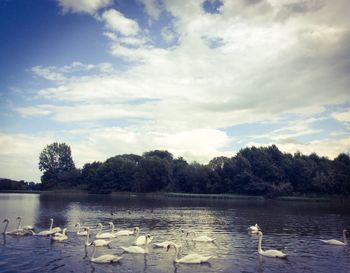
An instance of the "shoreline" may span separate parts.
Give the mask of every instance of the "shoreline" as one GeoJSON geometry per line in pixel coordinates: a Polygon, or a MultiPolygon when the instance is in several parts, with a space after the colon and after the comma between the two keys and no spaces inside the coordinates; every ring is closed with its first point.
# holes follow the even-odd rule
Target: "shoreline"
{"type": "Polygon", "coordinates": [[[72,196],[82,196],[97,195],[115,197],[122,197],[135,198],[139,197],[154,198],[184,199],[192,198],[194,199],[213,200],[234,200],[261,201],[270,200],[290,202],[296,201],[311,202],[350,202],[350,197],[336,196],[282,196],[274,198],[269,198],[262,196],[243,195],[233,194],[205,194],[187,193],[165,192],[151,192],[147,193],[125,192],[114,192],[107,194],[90,193],[86,191],[78,190],[64,190],[42,191],[9,190],[0,190],[0,193],[4,193],[39,194],[45,196],[61,196],[65,195],[72,196]]]}

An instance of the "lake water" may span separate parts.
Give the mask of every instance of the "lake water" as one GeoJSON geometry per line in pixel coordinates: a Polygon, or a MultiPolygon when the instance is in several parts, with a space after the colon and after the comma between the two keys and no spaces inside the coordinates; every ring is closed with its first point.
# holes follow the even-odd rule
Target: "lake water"
{"type": "Polygon", "coordinates": [[[37,231],[48,229],[50,218],[54,218],[54,226],[67,227],[69,239],[63,243],[53,242],[47,237],[34,236],[18,237],[12,236],[0,237],[0,272],[154,272],[260,272],[278,273],[285,272],[350,272],[350,258],[349,247],[340,247],[323,244],[320,239],[342,239],[342,228],[350,228],[350,208],[345,205],[337,206],[327,203],[272,201],[219,201],[163,198],[115,197],[97,195],[85,196],[60,196],[54,197],[32,194],[0,194],[0,217],[10,219],[9,229],[16,228],[16,216],[22,216],[22,224],[34,224],[37,231]],[[97,249],[97,254],[108,253],[122,255],[124,260],[116,264],[94,264],[89,261],[92,251],[91,247],[86,251],[83,245],[84,237],[75,235],[74,226],[78,221],[85,226],[93,227],[100,222],[106,227],[109,221],[113,222],[117,229],[131,229],[137,226],[141,228],[141,234],[150,233],[154,238],[152,242],[161,242],[165,240],[176,240],[183,245],[182,256],[192,252],[213,256],[209,264],[195,265],[173,264],[174,250],[154,249],[150,246],[150,254],[124,254],[119,246],[129,246],[136,240],[134,236],[120,237],[112,244],[110,249],[103,247],[97,249]],[[260,257],[257,252],[258,236],[248,234],[247,227],[259,223],[264,233],[263,249],[273,248],[281,250],[289,255],[287,259],[260,257]],[[194,243],[179,234],[181,229],[190,230],[216,238],[216,243],[194,243]]]}

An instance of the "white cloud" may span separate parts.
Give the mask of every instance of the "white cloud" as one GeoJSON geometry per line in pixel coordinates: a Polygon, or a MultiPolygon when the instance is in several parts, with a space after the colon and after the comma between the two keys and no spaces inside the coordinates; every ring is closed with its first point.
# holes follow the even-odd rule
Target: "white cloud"
{"type": "Polygon", "coordinates": [[[162,8],[159,0],[139,0],[144,6],[146,11],[151,18],[155,20],[157,20],[159,17],[162,11],[162,8]]]}
{"type": "Polygon", "coordinates": [[[350,109],[345,111],[333,113],[332,116],[335,119],[341,122],[350,122],[350,109]]]}
{"type": "Polygon", "coordinates": [[[137,22],[124,16],[123,14],[118,11],[114,9],[111,9],[106,11],[102,14],[102,18],[108,28],[114,31],[116,31],[123,35],[128,36],[130,36],[137,35],[139,31],[140,30],[137,22]]]}
{"type": "Polygon", "coordinates": [[[56,0],[58,1],[58,5],[62,8],[63,12],[67,12],[84,13],[92,14],[96,13],[99,9],[106,7],[112,4],[113,0],[56,0]]]}
{"type": "Polygon", "coordinates": [[[64,81],[65,79],[64,75],[61,73],[57,73],[59,72],[52,71],[54,67],[46,67],[40,66],[36,66],[31,69],[31,70],[33,73],[47,80],[54,81],[64,81]]]}

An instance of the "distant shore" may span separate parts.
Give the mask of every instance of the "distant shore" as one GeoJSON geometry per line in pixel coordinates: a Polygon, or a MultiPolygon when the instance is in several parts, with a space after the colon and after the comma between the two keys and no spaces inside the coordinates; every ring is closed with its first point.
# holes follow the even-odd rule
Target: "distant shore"
{"type": "MultiPolygon", "coordinates": [[[[116,197],[120,196],[132,198],[139,197],[146,197],[150,198],[154,197],[171,198],[186,198],[184,199],[192,198],[197,199],[220,200],[249,200],[256,201],[273,200],[293,202],[293,201],[316,202],[331,202],[335,201],[339,202],[350,202],[350,197],[336,196],[282,196],[271,199],[263,196],[242,195],[236,194],[203,194],[185,193],[163,192],[150,192],[146,193],[126,192],[112,192],[107,196],[116,197]]],[[[0,193],[12,193],[35,194],[41,194],[46,196],[55,195],[65,195],[86,196],[94,194],[86,191],[72,189],[74,190],[64,190],[42,191],[9,190],[0,190],[0,193]]],[[[103,194],[97,194],[100,195],[105,195],[103,194]]]]}

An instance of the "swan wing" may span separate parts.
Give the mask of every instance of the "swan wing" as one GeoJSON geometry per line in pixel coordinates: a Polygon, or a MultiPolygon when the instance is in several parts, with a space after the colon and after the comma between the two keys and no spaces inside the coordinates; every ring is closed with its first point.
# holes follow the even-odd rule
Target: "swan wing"
{"type": "Polygon", "coordinates": [[[174,244],[174,242],[170,241],[163,241],[165,242],[157,243],[153,243],[153,247],[158,248],[165,248],[170,244],[174,244]]]}
{"type": "Polygon", "coordinates": [[[194,241],[201,242],[212,242],[216,240],[207,236],[203,235],[203,236],[196,237],[194,240],[194,241]]]}
{"type": "Polygon", "coordinates": [[[145,245],[146,241],[146,236],[144,235],[139,236],[136,240],[135,239],[134,245],[139,246],[145,245]]]}
{"type": "Polygon", "coordinates": [[[320,240],[324,243],[333,245],[344,246],[345,244],[345,243],[338,240],[332,239],[330,240],[320,240]]]}
{"type": "Polygon", "coordinates": [[[125,230],[121,230],[115,233],[116,236],[126,236],[133,235],[134,233],[133,231],[125,230]]]}
{"type": "Polygon", "coordinates": [[[283,258],[287,256],[286,254],[281,251],[272,249],[270,250],[262,251],[260,254],[264,256],[270,257],[283,258]]]}
{"type": "Polygon", "coordinates": [[[110,263],[117,262],[123,258],[115,255],[109,254],[105,254],[107,255],[102,255],[98,257],[94,258],[91,259],[92,262],[99,263],[110,263]]]}
{"type": "Polygon", "coordinates": [[[189,254],[185,256],[180,259],[177,260],[177,262],[182,263],[201,263],[208,262],[208,260],[212,257],[210,256],[204,256],[194,253],[193,254],[189,254]]]}
{"type": "Polygon", "coordinates": [[[121,247],[125,252],[132,253],[145,253],[145,249],[142,248],[138,246],[122,247],[121,245],[121,247]]]}
{"type": "Polygon", "coordinates": [[[97,233],[96,238],[101,239],[105,239],[114,238],[115,236],[115,234],[109,233],[101,233],[103,234],[98,234],[97,233]]]}

